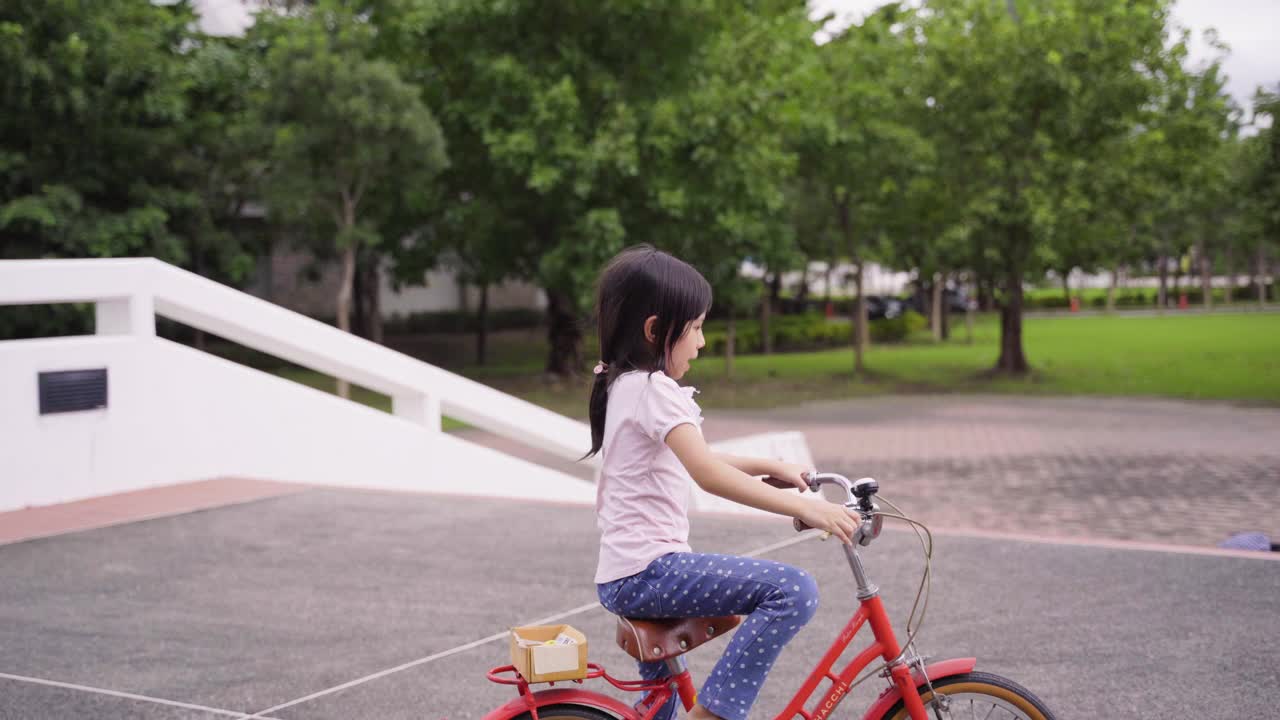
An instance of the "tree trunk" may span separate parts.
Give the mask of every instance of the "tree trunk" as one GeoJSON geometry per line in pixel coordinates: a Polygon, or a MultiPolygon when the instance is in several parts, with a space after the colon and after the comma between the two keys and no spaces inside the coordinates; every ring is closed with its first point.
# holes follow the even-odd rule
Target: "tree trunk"
{"type": "Polygon", "coordinates": [[[1168,267],[1167,256],[1162,252],[1157,256],[1158,274],[1159,280],[1157,296],[1157,308],[1162,310],[1167,306],[1168,300],[1168,267]]]}
{"type": "Polygon", "coordinates": [[[1182,276],[1182,257],[1180,256],[1175,260],[1172,292],[1169,298],[1169,303],[1176,306],[1181,295],[1181,288],[1180,283],[1182,276]]]}
{"type": "Polygon", "coordinates": [[[1008,13],[1015,22],[1016,24],[1021,25],[1021,19],[1019,13],[1017,12],[1015,0],[1006,0],[1006,8],[1008,13]]]}
{"type": "Polygon", "coordinates": [[[356,261],[356,267],[353,276],[351,307],[350,313],[351,317],[350,333],[368,339],[368,334],[366,328],[366,294],[364,289],[365,279],[364,264],[361,259],[361,253],[357,250],[356,261]]]}
{"type": "Polygon", "coordinates": [[[1207,310],[1211,310],[1213,305],[1212,280],[1212,269],[1211,264],[1206,252],[1206,244],[1202,236],[1199,240],[1197,253],[1200,269],[1203,307],[1207,310]]]}
{"type": "Polygon", "coordinates": [[[979,308],[985,312],[989,312],[993,310],[995,306],[993,287],[994,283],[993,279],[987,277],[979,276],[977,283],[977,291],[979,308]]]}
{"type": "Polygon", "coordinates": [[[1224,261],[1227,280],[1224,289],[1224,305],[1230,305],[1233,301],[1233,293],[1236,283],[1236,270],[1234,262],[1233,245],[1229,243],[1225,249],[1224,261]]]}
{"type": "Polygon", "coordinates": [[[935,273],[931,279],[930,306],[930,326],[932,335],[935,341],[940,341],[942,338],[941,323],[942,301],[942,288],[941,277],[939,273],[935,273]]]}
{"type": "Polygon", "coordinates": [[[365,276],[364,290],[366,295],[365,310],[365,325],[366,337],[377,344],[383,344],[384,340],[383,326],[380,301],[380,270],[378,258],[375,254],[370,260],[365,276]]]}
{"type": "MultiPolygon", "coordinates": [[[[356,248],[352,246],[344,249],[342,255],[341,276],[336,306],[338,328],[344,332],[350,332],[351,326],[350,315],[356,263],[356,248]]],[[[349,398],[349,383],[344,379],[338,378],[336,382],[336,392],[340,397],[349,398]]]]}
{"type": "Polygon", "coordinates": [[[995,368],[997,372],[1014,375],[1026,374],[1029,370],[1022,344],[1022,318],[1023,302],[1022,273],[1019,267],[1009,272],[1006,279],[1005,298],[1001,312],[1001,352],[995,368]]]}
{"type": "Polygon", "coordinates": [[[771,355],[773,348],[772,337],[770,329],[770,324],[773,300],[772,289],[772,283],[766,275],[765,281],[766,291],[762,296],[760,310],[760,327],[762,346],[762,353],[765,355],[771,355]]]}
{"type": "Polygon", "coordinates": [[[736,309],[731,305],[728,310],[728,316],[726,332],[725,357],[725,373],[727,377],[732,377],[736,347],[736,309]]]}
{"type": "Polygon", "coordinates": [[[352,322],[351,331],[362,338],[381,344],[383,339],[379,297],[380,277],[377,257],[370,251],[366,249],[356,253],[356,267],[353,277],[352,302],[352,322]]]}
{"type": "Polygon", "coordinates": [[[854,347],[854,366],[855,374],[862,374],[865,370],[864,355],[865,350],[866,324],[866,308],[862,290],[864,278],[863,263],[860,259],[855,261],[854,286],[855,297],[851,305],[852,311],[851,315],[852,343],[854,347]]]}
{"type": "MultiPolygon", "coordinates": [[[[204,331],[198,328],[193,328],[194,333],[193,340],[194,347],[199,350],[206,350],[206,337],[204,331]]],[[[203,257],[203,253],[197,250],[194,256],[194,272],[198,275],[204,276],[203,257]]],[[[270,277],[270,271],[266,274],[270,277]]]]}
{"type": "Polygon", "coordinates": [[[832,274],[835,263],[834,257],[827,261],[825,273],[825,303],[830,303],[832,299],[832,274]]]}
{"type": "Polygon", "coordinates": [[[803,262],[802,270],[800,278],[800,283],[797,292],[796,299],[801,312],[805,311],[805,306],[807,302],[810,289],[810,281],[809,270],[810,260],[807,256],[803,262]]]}
{"type": "Polygon", "coordinates": [[[1067,270],[1062,273],[1062,284],[1064,292],[1064,297],[1069,307],[1071,298],[1070,286],[1069,282],[1070,278],[1070,270],[1067,270]]]}
{"type": "Polygon", "coordinates": [[[851,305],[851,341],[854,347],[854,374],[862,374],[865,370],[864,357],[865,307],[862,296],[863,271],[862,262],[858,257],[848,202],[836,202],[838,219],[850,258],[856,263],[855,280],[855,298],[851,305]]]}
{"type": "Polygon", "coordinates": [[[560,290],[546,289],[548,321],[549,354],[546,366],[547,373],[563,378],[576,374],[582,365],[580,348],[582,335],[579,325],[574,301],[571,294],[560,290]]]}
{"type": "Polygon", "coordinates": [[[1266,274],[1266,266],[1265,241],[1260,238],[1258,242],[1257,251],[1257,279],[1256,283],[1257,301],[1260,306],[1265,304],[1266,298],[1266,290],[1265,286],[1266,274]]]}
{"type": "Polygon", "coordinates": [[[973,329],[974,313],[974,302],[970,301],[967,305],[965,314],[966,334],[966,344],[972,345],[974,341],[973,329]]]}
{"type": "Polygon", "coordinates": [[[1120,271],[1119,265],[1112,269],[1106,297],[1106,313],[1113,313],[1115,310],[1115,305],[1116,293],[1120,271]]]}
{"type": "Polygon", "coordinates": [[[949,340],[950,336],[950,307],[946,301],[945,292],[947,286],[946,275],[941,274],[942,296],[940,306],[940,332],[941,338],[944,342],[949,340]]]}
{"type": "Polygon", "coordinates": [[[769,286],[769,291],[771,314],[775,311],[782,315],[782,306],[780,297],[782,285],[781,275],[781,271],[775,272],[769,286]]]}
{"type": "Polygon", "coordinates": [[[483,366],[487,361],[487,341],[489,314],[489,291],[490,287],[488,283],[481,283],[480,288],[480,294],[477,315],[476,358],[477,364],[483,366]]]}

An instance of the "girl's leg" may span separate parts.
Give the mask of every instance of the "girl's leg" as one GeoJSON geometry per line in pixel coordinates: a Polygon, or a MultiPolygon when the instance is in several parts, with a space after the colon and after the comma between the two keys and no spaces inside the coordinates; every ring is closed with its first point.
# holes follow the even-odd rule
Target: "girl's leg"
{"type": "Polygon", "coordinates": [[[699,702],[717,716],[731,720],[744,720],[781,648],[811,619],[817,608],[817,585],[809,574],[794,567],[766,560],[723,555],[676,553],[657,559],[643,572],[626,580],[605,606],[613,612],[630,617],[691,617],[742,614],[750,615],[739,628],[699,694],[699,702]]]}

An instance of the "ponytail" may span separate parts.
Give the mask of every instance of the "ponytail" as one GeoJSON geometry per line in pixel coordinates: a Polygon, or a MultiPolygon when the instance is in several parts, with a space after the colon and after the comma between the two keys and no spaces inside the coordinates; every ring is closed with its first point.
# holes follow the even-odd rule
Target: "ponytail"
{"type": "Polygon", "coordinates": [[[589,417],[591,429],[592,443],[591,450],[580,459],[585,459],[596,455],[602,448],[608,400],[608,389],[612,372],[610,368],[594,375],[594,380],[589,401],[589,417]]]}

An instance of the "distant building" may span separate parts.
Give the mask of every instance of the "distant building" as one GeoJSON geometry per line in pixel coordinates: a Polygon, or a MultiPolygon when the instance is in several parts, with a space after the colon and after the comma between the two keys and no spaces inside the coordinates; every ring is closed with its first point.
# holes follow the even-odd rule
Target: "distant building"
{"type": "MultiPolygon", "coordinates": [[[[340,278],[340,266],[334,261],[318,261],[307,251],[281,248],[260,259],[254,280],[246,287],[246,291],[294,311],[317,317],[333,317],[340,278]]],[[[381,273],[379,303],[384,319],[424,312],[473,310],[479,306],[480,288],[458,283],[455,273],[445,268],[426,272],[421,286],[406,286],[396,291],[388,280],[389,273],[381,273]]],[[[547,300],[542,290],[528,283],[512,281],[493,286],[489,292],[489,308],[493,310],[520,308],[545,310],[547,300]]]]}

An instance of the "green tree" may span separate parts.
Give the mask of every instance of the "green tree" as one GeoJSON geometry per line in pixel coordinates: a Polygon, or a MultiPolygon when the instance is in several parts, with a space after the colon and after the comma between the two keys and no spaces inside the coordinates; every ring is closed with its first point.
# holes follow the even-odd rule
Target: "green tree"
{"type": "Polygon", "coordinates": [[[186,57],[184,77],[187,101],[187,117],[181,128],[181,143],[171,162],[186,187],[191,187],[190,203],[175,215],[175,229],[184,239],[189,267],[198,274],[237,285],[250,275],[261,244],[244,222],[246,206],[261,192],[260,179],[267,169],[266,156],[270,139],[252,112],[252,96],[261,89],[255,86],[253,58],[236,39],[201,37],[193,39],[186,57]]]}
{"type": "Polygon", "coordinates": [[[1254,105],[1255,116],[1261,115],[1269,118],[1269,126],[1259,132],[1255,145],[1259,152],[1258,160],[1249,175],[1246,186],[1251,201],[1249,206],[1255,214],[1257,226],[1261,231],[1257,237],[1256,256],[1257,299],[1260,304],[1266,302],[1264,283],[1268,273],[1268,252],[1280,247],[1280,126],[1280,85],[1273,93],[1259,89],[1255,96],[1254,105]]]}
{"type": "Polygon", "coordinates": [[[914,174],[931,152],[912,121],[925,110],[925,99],[912,79],[919,51],[906,23],[915,14],[889,4],[818,49],[807,88],[809,106],[803,110],[794,139],[800,159],[800,172],[826,198],[840,242],[839,252],[853,262],[856,269],[852,340],[855,372],[864,372],[864,350],[868,340],[866,303],[863,296],[865,264],[872,259],[886,227],[892,223],[906,175],[914,174]]]}
{"type": "Polygon", "coordinates": [[[181,151],[187,107],[184,55],[195,19],[187,2],[161,6],[139,0],[105,0],[89,3],[72,0],[44,0],[0,4],[0,147],[0,257],[104,257],[144,254],[182,263],[187,255],[172,223],[174,214],[199,203],[198,197],[175,169],[171,159],[181,151]]]}
{"type": "Polygon", "coordinates": [[[1168,3],[1152,0],[1043,0],[1036,2],[966,0],[925,4],[929,11],[915,16],[929,51],[928,93],[946,119],[937,141],[948,162],[962,169],[976,189],[966,208],[980,230],[971,234],[976,250],[999,276],[1003,285],[1000,355],[995,370],[1017,375],[1029,370],[1022,342],[1023,283],[1028,274],[1044,269],[1050,260],[1052,232],[1061,223],[1057,184],[1072,165],[1100,157],[1112,140],[1133,131],[1142,110],[1155,95],[1155,73],[1171,62],[1165,48],[1168,3]]]}
{"type": "MultiPolygon", "coordinates": [[[[414,86],[403,80],[393,63],[372,57],[375,33],[368,21],[341,2],[322,2],[286,16],[263,15],[253,34],[269,43],[264,62],[266,80],[259,111],[272,132],[269,177],[263,188],[272,210],[285,217],[323,219],[333,230],[333,246],[341,256],[341,278],[336,303],[337,324],[342,330],[349,331],[354,282],[360,248],[380,245],[397,208],[421,206],[418,196],[430,193],[433,179],[446,165],[444,141],[438,125],[414,86]]],[[[346,383],[339,381],[339,393],[346,395],[346,383]]],[[[392,225],[397,232],[405,229],[402,222],[392,225]]]]}
{"type": "Polygon", "coordinates": [[[440,116],[453,152],[453,166],[444,176],[445,198],[469,198],[497,216],[489,225],[502,228],[516,273],[541,285],[548,298],[549,372],[564,377],[581,369],[581,324],[598,267],[626,243],[646,239],[624,223],[629,208],[646,201],[647,168],[641,163],[651,125],[661,122],[662,98],[681,94],[698,77],[693,59],[718,27],[720,3],[709,0],[577,0],[547,4],[530,0],[496,3],[426,0],[408,0],[382,8],[382,50],[410,72],[440,116]]]}
{"type": "MultiPolygon", "coordinates": [[[[667,249],[698,267],[713,285],[716,305],[727,310],[726,374],[732,374],[736,340],[736,320],[761,296],[759,285],[741,275],[744,258],[770,269],[774,278],[799,263],[785,195],[795,168],[795,158],[785,145],[788,110],[795,96],[796,66],[812,49],[811,24],[799,5],[758,3],[739,8],[725,7],[719,30],[707,40],[705,51],[693,59],[698,83],[657,102],[649,114],[648,128],[639,154],[644,190],[637,203],[624,205],[624,220],[630,236],[667,249]]],[[[767,292],[761,302],[762,340],[768,349],[770,296],[767,292]]]]}

